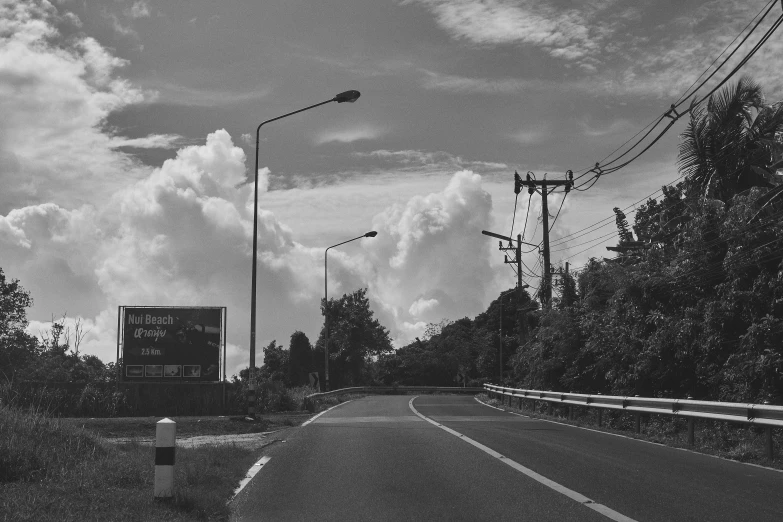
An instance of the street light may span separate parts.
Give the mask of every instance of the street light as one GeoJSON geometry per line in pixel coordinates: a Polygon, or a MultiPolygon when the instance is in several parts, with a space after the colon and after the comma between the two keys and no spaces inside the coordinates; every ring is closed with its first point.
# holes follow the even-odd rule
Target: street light
{"type": "Polygon", "coordinates": [[[324,261],[324,276],[325,299],[324,305],[325,325],[325,341],[324,345],[325,361],[324,384],[324,391],[329,391],[329,373],[328,369],[329,357],[328,347],[329,337],[328,295],[327,258],[328,250],[335,247],[366,237],[375,237],[378,233],[375,231],[371,231],[362,235],[346,241],[330,246],[325,250],[324,261]]]}
{"type": "Polygon", "coordinates": [[[531,243],[526,242],[506,236],[491,232],[482,230],[482,234],[494,237],[511,242],[516,242],[527,245],[536,247],[540,249],[540,245],[536,245],[531,243]]]}
{"type": "Polygon", "coordinates": [[[346,102],[353,103],[360,97],[359,91],[352,90],[339,93],[331,99],[264,121],[258,125],[256,132],[255,165],[254,178],[254,199],[253,232],[252,270],[251,289],[251,310],[250,343],[249,385],[248,396],[248,416],[253,419],[255,415],[255,385],[254,381],[255,369],[256,312],[257,250],[258,208],[258,174],[260,130],[265,124],[317,107],[332,102],[342,103],[346,102]]]}

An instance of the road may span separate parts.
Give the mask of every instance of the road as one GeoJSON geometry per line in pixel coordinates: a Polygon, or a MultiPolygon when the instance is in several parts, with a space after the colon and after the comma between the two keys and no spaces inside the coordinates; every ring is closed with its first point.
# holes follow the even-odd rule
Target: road
{"type": "Polygon", "coordinates": [[[283,441],[264,449],[268,461],[233,501],[235,520],[247,521],[308,520],[467,520],[562,521],[566,520],[711,521],[783,521],[783,473],[622,437],[516,415],[482,405],[469,396],[372,396],[339,405],[305,426],[289,429],[283,441]]]}

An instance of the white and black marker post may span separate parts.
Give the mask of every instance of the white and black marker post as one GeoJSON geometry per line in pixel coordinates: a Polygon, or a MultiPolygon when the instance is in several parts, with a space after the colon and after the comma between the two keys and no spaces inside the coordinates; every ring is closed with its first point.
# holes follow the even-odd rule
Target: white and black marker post
{"type": "Polygon", "coordinates": [[[176,422],[166,417],[156,424],[155,472],[154,487],[154,498],[170,498],[173,496],[174,482],[175,446],[176,436],[176,422]]]}

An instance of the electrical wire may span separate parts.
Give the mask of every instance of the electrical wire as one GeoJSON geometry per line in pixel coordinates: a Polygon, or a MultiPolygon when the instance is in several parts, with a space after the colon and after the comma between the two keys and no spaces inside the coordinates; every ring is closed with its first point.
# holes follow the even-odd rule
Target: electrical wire
{"type": "MultiPolygon", "coordinates": [[[[591,172],[595,175],[574,189],[579,190],[587,190],[592,187],[600,176],[618,171],[637,159],[659,141],[668,130],[683,116],[691,112],[692,108],[700,104],[711,96],[739,71],[758,51],[767,41],[783,22],[783,14],[777,19],[762,37],[725,78],[714,87],[697,102],[692,103],[690,108],[678,114],[675,108],[685,102],[680,100],[678,105],[672,104],[671,109],[658,118],[653,126],[638,140],[622,154],[601,167],[600,162],[594,167],[583,171],[576,179],[579,179],[591,172]],[[619,165],[611,166],[639,146],[667,116],[671,120],[663,130],[640,152],[628,160],[619,165]],[[581,188],[589,183],[589,187],[581,188]]],[[[690,94],[692,95],[705,85],[728,61],[757,28],[766,17],[774,6],[773,1],[765,6],[766,10],[753,27],[727,58],[690,94]]],[[[757,14],[751,21],[757,17],[757,14]]]]}
{"type": "Polygon", "coordinates": [[[513,238],[513,232],[515,221],[515,213],[516,215],[518,197],[519,193],[516,193],[514,207],[513,215],[512,219],[511,232],[509,236],[513,238]]]}
{"type": "Polygon", "coordinates": [[[549,228],[548,232],[551,232],[559,216],[561,210],[563,206],[565,200],[568,194],[568,192],[564,192],[563,199],[562,197],[561,203],[556,215],[555,216],[550,227],[549,228]]]}
{"type": "Polygon", "coordinates": [[[528,220],[529,213],[530,207],[530,202],[533,194],[529,194],[529,198],[527,206],[525,221],[525,224],[523,229],[522,238],[524,241],[526,232],[526,227],[528,220]]]}

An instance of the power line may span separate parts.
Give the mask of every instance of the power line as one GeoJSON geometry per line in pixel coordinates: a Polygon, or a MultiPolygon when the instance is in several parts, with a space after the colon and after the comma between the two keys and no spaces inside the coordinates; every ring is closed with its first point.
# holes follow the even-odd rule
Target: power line
{"type": "MultiPolygon", "coordinates": [[[[663,137],[674,124],[683,116],[691,112],[692,108],[700,104],[712,95],[739,71],[760,49],[783,22],[783,15],[780,15],[773,24],[762,37],[734,68],[728,73],[724,79],[720,82],[697,102],[691,104],[691,107],[680,113],[676,112],[676,107],[673,103],[670,109],[658,118],[655,123],[645,134],[623,153],[602,166],[599,161],[593,168],[588,169],[577,177],[578,179],[591,172],[593,176],[575,188],[577,190],[587,190],[595,184],[600,176],[618,171],[634,161],[648,150],[663,137]],[[648,144],[638,153],[630,159],[618,165],[611,166],[639,146],[665,118],[671,119],[664,129],[648,144]],[[582,188],[590,182],[590,186],[586,189],[582,188]]],[[[770,1],[764,13],[744,39],[721,64],[693,93],[702,87],[719,69],[723,67],[766,17],[775,5],[770,1]]],[[[679,101],[680,106],[685,101],[679,101]]]]}

